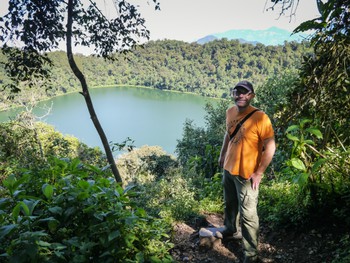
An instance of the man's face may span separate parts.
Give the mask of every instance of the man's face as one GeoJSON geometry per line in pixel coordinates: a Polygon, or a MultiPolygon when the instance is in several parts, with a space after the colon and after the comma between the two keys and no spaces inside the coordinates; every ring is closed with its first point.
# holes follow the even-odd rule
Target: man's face
{"type": "Polygon", "coordinates": [[[249,106],[250,102],[254,97],[255,95],[246,89],[242,87],[237,87],[233,90],[232,95],[232,96],[234,100],[237,107],[242,108],[249,106]]]}

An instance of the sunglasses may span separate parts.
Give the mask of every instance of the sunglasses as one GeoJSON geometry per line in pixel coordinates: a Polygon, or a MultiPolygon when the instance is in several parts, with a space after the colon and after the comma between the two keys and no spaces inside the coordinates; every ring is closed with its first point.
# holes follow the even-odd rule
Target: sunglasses
{"type": "Polygon", "coordinates": [[[232,93],[233,95],[233,96],[237,97],[241,95],[249,96],[249,95],[253,93],[245,89],[233,89],[232,93]]]}

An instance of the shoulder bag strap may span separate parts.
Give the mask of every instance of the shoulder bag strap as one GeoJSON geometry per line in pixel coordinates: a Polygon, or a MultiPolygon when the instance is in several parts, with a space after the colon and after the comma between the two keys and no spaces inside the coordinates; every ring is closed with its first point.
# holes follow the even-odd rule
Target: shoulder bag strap
{"type": "Polygon", "coordinates": [[[259,111],[259,109],[256,109],[254,110],[245,116],[237,125],[235,129],[231,135],[230,136],[230,140],[232,140],[232,138],[236,135],[238,131],[245,121],[257,111],[259,111]]]}

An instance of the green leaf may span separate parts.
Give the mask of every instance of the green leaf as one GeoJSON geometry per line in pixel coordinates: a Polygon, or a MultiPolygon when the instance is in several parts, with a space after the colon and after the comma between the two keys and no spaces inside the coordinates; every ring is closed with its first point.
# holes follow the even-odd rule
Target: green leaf
{"type": "Polygon", "coordinates": [[[25,202],[22,201],[19,203],[21,208],[22,208],[24,215],[29,216],[31,215],[30,210],[28,206],[25,202]]]}
{"type": "Polygon", "coordinates": [[[81,162],[78,158],[76,158],[72,160],[71,163],[71,167],[75,169],[73,170],[77,169],[81,162]]]}
{"type": "Polygon", "coordinates": [[[19,224],[12,224],[8,225],[2,226],[0,228],[0,241],[3,238],[15,229],[18,225],[19,224]]]}
{"type": "Polygon", "coordinates": [[[326,163],[327,160],[325,159],[320,159],[314,163],[312,167],[312,173],[314,173],[318,171],[321,166],[325,163],[326,163]]]}
{"type": "Polygon", "coordinates": [[[111,252],[107,250],[108,251],[106,251],[100,255],[100,258],[102,258],[106,256],[110,256],[111,254],[111,252]]]}
{"type": "Polygon", "coordinates": [[[96,204],[93,204],[83,209],[83,212],[86,213],[90,213],[90,212],[95,210],[96,208],[96,204]]]}
{"type": "Polygon", "coordinates": [[[146,217],[147,215],[146,211],[142,208],[138,208],[136,211],[137,216],[142,217],[146,217]]]}
{"type": "Polygon", "coordinates": [[[297,125],[292,125],[288,127],[286,131],[286,133],[290,132],[291,131],[299,130],[299,126],[297,125]]]}
{"type": "Polygon", "coordinates": [[[138,239],[136,235],[132,233],[128,233],[130,234],[125,235],[125,243],[126,243],[128,247],[133,247],[133,242],[138,239]]]}
{"type": "Polygon", "coordinates": [[[48,227],[50,231],[50,232],[54,232],[56,231],[59,224],[60,223],[56,220],[50,220],[48,223],[48,227]]]}
{"type": "Polygon", "coordinates": [[[11,174],[3,181],[3,185],[9,190],[11,195],[15,194],[14,193],[20,185],[26,181],[29,177],[29,175],[27,174],[23,175],[22,177],[17,180],[15,176],[16,175],[11,174]]]}
{"type": "Polygon", "coordinates": [[[155,256],[151,256],[150,260],[151,258],[151,262],[159,263],[162,262],[160,259],[155,256]]]}
{"type": "Polygon", "coordinates": [[[97,214],[97,212],[93,214],[94,217],[101,221],[103,221],[104,217],[105,219],[105,214],[103,213],[98,212],[97,214]]]}
{"type": "Polygon", "coordinates": [[[300,121],[300,127],[303,129],[305,125],[305,124],[310,123],[313,121],[309,119],[304,119],[300,121]]]}
{"type": "Polygon", "coordinates": [[[9,205],[11,202],[10,198],[0,198],[0,208],[2,209],[6,209],[9,205]]]}
{"type": "Polygon", "coordinates": [[[67,243],[73,246],[78,247],[80,246],[80,243],[78,237],[75,236],[65,241],[67,242],[67,243]]]}
{"type": "Polygon", "coordinates": [[[100,174],[101,173],[101,169],[95,166],[88,164],[86,164],[87,168],[93,172],[97,174],[100,174]]]}
{"type": "Polygon", "coordinates": [[[305,130],[312,134],[316,136],[318,139],[322,139],[323,137],[323,136],[320,130],[315,128],[309,128],[305,130]]]}
{"type": "Polygon", "coordinates": [[[302,187],[304,187],[307,183],[309,175],[308,173],[302,173],[298,175],[294,181],[297,183],[302,187]]]}
{"type": "MultiPolygon", "coordinates": [[[[145,262],[144,257],[144,253],[142,252],[138,252],[136,255],[137,262],[145,262]]],[[[157,261],[152,258],[154,258],[158,260],[160,259],[156,258],[154,257],[156,256],[151,256],[150,260],[151,260],[152,263],[153,263],[159,262],[157,261]]],[[[159,263],[160,262],[161,262],[160,260],[159,263]]]]}
{"type": "Polygon", "coordinates": [[[25,203],[29,210],[29,212],[28,216],[31,216],[33,213],[35,208],[40,201],[41,200],[23,200],[23,203],[25,203]]]}
{"type": "Polygon", "coordinates": [[[317,19],[312,19],[314,20],[309,20],[302,23],[296,28],[293,31],[294,34],[305,31],[319,29],[325,27],[321,24],[323,23],[318,22],[317,19]]]}
{"type": "Polygon", "coordinates": [[[53,186],[49,184],[44,184],[42,187],[42,191],[45,196],[47,199],[51,199],[53,195],[53,186]]]}
{"type": "Polygon", "coordinates": [[[137,186],[130,184],[132,185],[127,185],[124,190],[123,193],[125,194],[129,191],[135,188],[137,186]]]}
{"type": "Polygon", "coordinates": [[[90,186],[89,182],[85,181],[86,180],[82,180],[78,182],[78,186],[84,189],[88,189],[90,186]]]}
{"type": "Polygon", "coordinates": [[[289,134],[285,135],[287,136],[287,138],[293,141],[299,142],[300,141],[299,138],[293,135],[289,134]]]}
{"type": "Polygon", "coordinates": [[[15,207],[13,208],[12,212],[12,216],[15,221],[17,221],[20,211],[21,205],[20,203],[17,203],[15,207]]]}
{"type": "Polygon", "coordinates": [[[93,242],[81,242],[79,249],[81,251],[88,251],[93,250],[91,249],[97,245],[97,243],[93,242]]]}
{"type": "Polygon", "coordinates": [[[295,168],[302,171],[306,171],[306,168],[303,162],[298,158],[292,158],[291,161],[291,165],[295,168]]]}
{"type": "Polygon", "coordinates": [[[304,143],[311,145],[315,145],[315,142],[311,140],[305,140],[304,143]]]}
{"type": "Polygon", "coordinates": [[[42,247],[50,247],[51,244],[47,242],[39,240],[38,242],[37,240],[37,244],[42,247]]]}
{"type": "Polygon", "coordinates": [[[112,232],[108,235],[108,241],[111,241],[120,236],[120,232],[121,231],[117,230],[112,232]]]}
{"type": "Polygon", "coordinates": [[[77,195],[77,199],[80,201],[84,200],[88,198],[89,198],[90,194],[89,196],[89,193],[84,191],[85,192],[81,192],[77,195]]]}
{"type": "Polygon", "coordinates": [[[11,190],[16,181],[15,176],[12,174],[10,175],[4,180],[3,179],[3,184],[6,188],[10,190],[10,188],[11,190]]]}
{"type": "Polygon", "coordinates": [[[52,207],[48,209],[51,213],[55,214],[60,215],[62,214],[63,210],[61,207],[55,206],[57,207],[52,207]]]}
{"type": "Polygon", "coordinates": [[[60,243],[52,243],[51,246],[53,249],[58,250],[62,250],[68,248],[66,246],[60,243]]]}
{"type": "Polygon", "coordinates": [[[63,253],[59,251],[54,250],[54,253],[57,258],[63,259],[63,263],[65,260],[64,253],[63,253]]]}

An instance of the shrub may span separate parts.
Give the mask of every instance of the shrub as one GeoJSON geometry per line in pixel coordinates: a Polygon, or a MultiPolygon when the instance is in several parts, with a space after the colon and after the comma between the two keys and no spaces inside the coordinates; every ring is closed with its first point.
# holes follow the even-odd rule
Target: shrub
{"type": "Polygon", "coordinates": [[[178,163],[176,159],[172,156],[167,154],[160,146],[142,146],[141,148],[135,149],[118,157],[117,161],[117,165],[123,179],[124,185],[131,184],[143,184],[151,182],[162,176],[166,175],[170,170],[178,168],[178,163]]]}
{"type": "Polygon", "coordinates": [[[4,167],[19,167],[28,168],[39,167],[46,164],[46,161],[51,155],[59,158],[78,158],[83,162],[102,167],[106,165],[107,163],[103,154],[99,148],[90,148],[85,144],[78,141],[78,139],[71,136],[64,136],[58,132],[50,125],[38,122],[36,122],[29,126],[22,122],[14,121],[9,121],[11,122],[0,123],[0,147],[0,164],[4,167]]]}
{"type": "Polygon", "coordinates": [[[101,170],[92,166],[84,166],[78,160],[66,161],[57,159],[50,162],[50,167],[36,172],[28,171],[17,178],[13,175],[9,176],[3,183],[6,190],[5,194],[0,203],[0,255],[9,262],[173,262],[168,252],[172,245],[168,241],[168,237],[165,233],[169,231],[169,226],[162,221],[150,216],[142,209],[134,205],[129,198],[131,192],[123,190],[120,185],[116,184],[112,177],[107,178],[101,170]]]}
{"type": "Polygon", "coordinates": [[[195,191],[191,186],[187,179],[183,177],[179,170],[173,170],[165,176],[156,181],[136,186],[139,193],[134,199],[140,207],[144,207],[152,216],[160,216],[170,223],[177,221],[186,221],[198,213],[198,203],[195,199],[195,191]]]}
{"type": "Polygon", "coordinates": [[[259,201],[258,206],[259,214],[261,221],[268,222],[271,227],[300,227],[309,223],[308,218],[308,211],[309,199],[305,196],[303,200],[300,197],[300,187],[296,184],[291,183],[287,181],[281,182],[272,181],[268,183],[265,182],[260,185],[259,201]]]}
{"type": "Polygon", "coordinates": [[[200,204],[200,211],[207,212],[217,213],[221,213],[224,211],[223,202],[223,195],[222,178],[222,174],[220,173],[216,173],[212,178],[208,179],[209,178],[204,178],[203,184],[203,188],[197,188],[198,195],[198,199],[200,204]]]}
{"type": "Polygon", "coordinates": [[[330,262],[335,263],[346,263],[350,261],[350,236],[349,234],[345,234],[341,240],[337,241],[335,251],[335,258],[330,262]]]}
{"type": "Polygon", "coordinates": [[[176,151],[178,155],[178,159],[180,163],[184,168],[186,172],[194,168],[195,167],[197,174],[203,174],[208,178],[214,176],[220,169],[218,166],[218,160],[223,139],[225,132],[225,118],[226,110],[229,106],[229,100],[224,100],[214,106],[211,103],[206,105],[206,114],[205,118],[206,122],[206,128],[198,127],[190,120],[187,120],[184,125],[183,137],[180,141],[179,139],[176,147],[176,151]]]}

